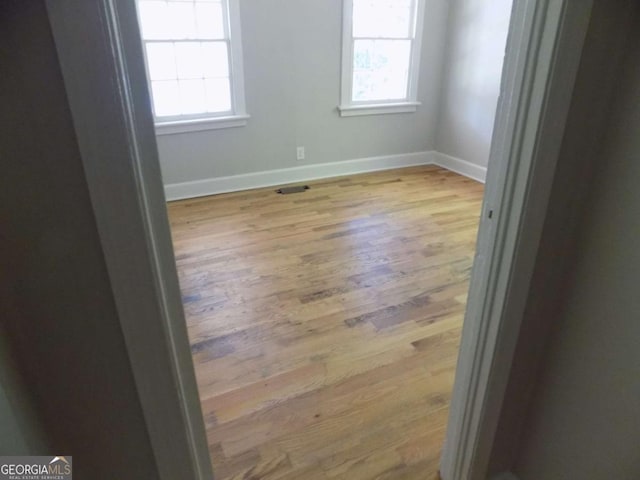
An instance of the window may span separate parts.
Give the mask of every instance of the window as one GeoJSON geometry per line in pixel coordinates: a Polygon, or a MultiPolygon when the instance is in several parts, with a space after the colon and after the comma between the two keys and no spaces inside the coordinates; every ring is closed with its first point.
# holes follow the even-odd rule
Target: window
{"type": "Polygon", "coordinates": [[[248,117],[245,110],[241,38],[238,5],[238,0],[138,0],[138,9],[153,111],[158,134],[229,127],[245,125],[248,117]]]}
{"type": "Polygon", "coordinates": [[[342,76],[342,97],[339,109],[342,116],[389,113],[414,112],[419,104],[417,100],[417,90],[424,9],[424,0],[344,0],[344,10],[342,76]]]}

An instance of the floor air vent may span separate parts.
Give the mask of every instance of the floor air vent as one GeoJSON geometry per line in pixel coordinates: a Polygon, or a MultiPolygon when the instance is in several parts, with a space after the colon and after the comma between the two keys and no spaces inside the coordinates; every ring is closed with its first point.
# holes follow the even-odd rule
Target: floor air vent
{"type": "Polygon", "coordinates": [[[281,194],[290,194],[303,192],[309,189],[310,187],[306,185],[301,185],[303,186],[298,186],[284,187],[277,190],[276,189],[276,193],[281,194]]]}

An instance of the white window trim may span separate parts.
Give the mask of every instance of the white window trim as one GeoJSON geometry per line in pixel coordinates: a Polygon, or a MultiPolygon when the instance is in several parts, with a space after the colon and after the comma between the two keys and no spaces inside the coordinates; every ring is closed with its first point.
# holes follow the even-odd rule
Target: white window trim
{"type": "Polygon", "coordinates": [[[155,121],[155,129],[156,135],[164,135],[200,131],[239,127],[245,126],[250,116],[246,114],[239,114],[235,115],[229,115],[218,117],[210,117],[176,121],[155,121]]]}
{"type": "Polygon", "coordinates": [[[387,101],[378,100],[363,102],[352,102],[353,56],[353,0],[343,0],[343,26],[342,51],[341,100],[338,109],[342,117],[353,116],[415,112],[421,103],[417,100],[425,10],[425,0],[414,0],[416,3],[414,23],[414,35],[412,46],[407,93],[407,97],[401,100],[395,99],[387,101]]]}
{"type": "MultiPolygon", "coordinates": [[[[223,9],[227,17],[227,21],[224,26],[226,39],[229,46],[229,63],[232,107],[230,111],[224,112],[198,114],[175,117],[156,117],[153,99],[151,103],[153,114],[156,135],[163,135],[228,128],[241,127],[246,125],[249,118],[246,109],[243,55],[239,0],[222,0],[223,9]]],[[[143,48],[148,85],[150,97],[153,98],[146,54],[146,48],[143,48]]],[[[145,42],[143,38],[143,47],[145,42]]]]}

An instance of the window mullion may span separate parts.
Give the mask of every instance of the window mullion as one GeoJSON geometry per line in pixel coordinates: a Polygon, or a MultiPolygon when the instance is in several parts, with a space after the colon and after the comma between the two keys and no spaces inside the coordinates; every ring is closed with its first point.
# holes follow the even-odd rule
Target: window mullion
{"type": "Polygon", "coordinates": [[[227,52],[228,74],[231,99],[231,111],[236,112],[238,111],[236,86],[234,80],[235,73],[234,68],[234,54],[230,40],[231,36],[231,23],[230,6],[229,1],[222,1],[223,21],[224,25],[223,26],[224,39],[227,46],[227,52]]]}
{"type": "Polygon", "coordinates": [[[223,41],[226,43],[227,49],[228,76],[231,98],[231,112],[237,112],[236,89],[233,79],[234,79],[233,53],[231,50],[232,46],[230,41],[228,38],[223,41]]]}
{"type": "Polygon", "coordinates": [[[410,30],[409,35],[412,40],[414,40],[416,36],[417,26],[417,0],[412,0],[410,8],[410,25],[409,23],[410,30]]]}
{"type": "Polygon", "coordinates": [[[230,37],[230,17],[229,6],[228,1],[221,1],[222,9],[223,27],[224,39],[229,41],[230,37]]]}
{"type": "Polygon", "coordinates": [[[349,102],[353,102],[354,91],[355,57],[355,46],[356,38],[352,35],[351,39],[350,58],[350,69],[349,84],[350,88],[349,89],[349,102]]]}

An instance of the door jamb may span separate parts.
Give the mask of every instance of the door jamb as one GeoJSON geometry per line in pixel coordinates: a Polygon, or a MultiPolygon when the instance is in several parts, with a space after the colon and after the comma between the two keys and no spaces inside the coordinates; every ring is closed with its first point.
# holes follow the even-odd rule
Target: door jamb
{"type": "Polygon", "coordinates": [[[45,0],[50,24],[57,51],[96,223],[127,352],[160,479],[213,480],[212,468],[182,304],[168,221],[135,3],[131,0],[45,0]]]}
{"type": "Polygon", "coordinates": [[[509,376],[548,204],[554,175],[592,6],[592,0],[514,0],[505,57],[500,97],[497,111],[475,259],[471,279],[446,438],[441,464],[441,475],[444,480],[482,480],[486,477],[489,458],[509,376]]]}

